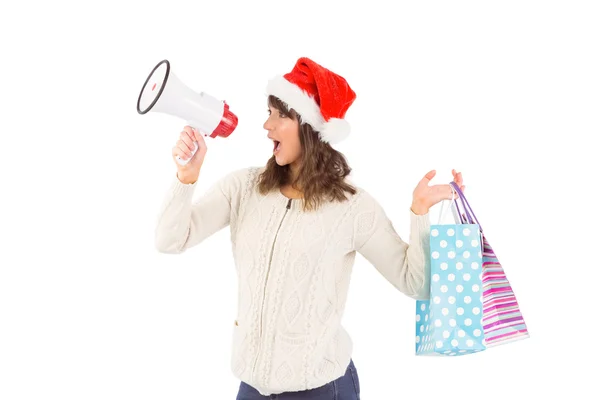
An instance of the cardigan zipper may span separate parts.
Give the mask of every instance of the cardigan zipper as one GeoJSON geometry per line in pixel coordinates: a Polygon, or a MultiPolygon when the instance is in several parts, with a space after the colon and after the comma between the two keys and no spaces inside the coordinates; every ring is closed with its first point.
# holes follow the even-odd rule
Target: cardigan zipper
{"type": "Polygon", "coordinates": [[[265,300],[267,283],[269,275],[275,244],[279,231],[287,213],[291,206],[292,199],[289,199],[286,208],[284,215],[281,220],[278,228],[273,242],[269,259],[268,267],[263,289],[263,297],[260,311],[259,316],[260,316],[259,325],[259,345],[258,349],[254,363],[251,376],[254,376],[256,367],[259,359],[262,340],[263,311],[265,300]]]}

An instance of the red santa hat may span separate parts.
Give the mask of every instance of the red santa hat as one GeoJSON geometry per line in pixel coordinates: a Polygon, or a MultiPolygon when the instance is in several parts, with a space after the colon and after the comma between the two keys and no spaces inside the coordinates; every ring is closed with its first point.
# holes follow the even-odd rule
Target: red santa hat
{"type": "Polygon", "coordinates": [[[308,123],[318,132],[322,141],[332,144],[336,144],[348,137],[350,130],[350,125],[345,119],[346,112],[357,96],[343,77],[327,69],[306,57],[301,57],[297,61],[292,71],[282,76],[277,76],[268,81],[267,94],[276,96],[300,114],[302,122],[308,123]]]}

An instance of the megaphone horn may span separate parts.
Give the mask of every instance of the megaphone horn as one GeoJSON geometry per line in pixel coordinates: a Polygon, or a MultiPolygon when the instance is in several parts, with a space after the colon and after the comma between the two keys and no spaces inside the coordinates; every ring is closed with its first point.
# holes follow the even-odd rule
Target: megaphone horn
{"type": "MultiPolygon", "coordinates": [[[[238,117],[229,110],[229,105],[204,92],[195,92],[181,82],[171,70],[170,62],[166,59],[159,62],[152,70],[145,81],[139,94],[137,102],[137,112],[142,115],[152,111],[176,116],[186,120],[187,124],[207,136],[213,138],[220,136],[226,138],[234,131],[238,123],[238,117]]],[[[177,156],[177,162],[181,165],[185,165],[189,160],[183,160],[177,156]]],[[[194,141],[195,147],[191,156],[198,150],[198,143],[194,141]]]]}

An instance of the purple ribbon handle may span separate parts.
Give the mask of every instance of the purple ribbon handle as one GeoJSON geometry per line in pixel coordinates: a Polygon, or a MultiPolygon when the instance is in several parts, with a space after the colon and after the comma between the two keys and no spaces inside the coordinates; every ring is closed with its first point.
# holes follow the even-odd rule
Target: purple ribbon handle
{"type": "MultiPolygon", "coordinates": [[[[454,188],[458,195],[462,203],[465,214],[464,216],[459,212],[462,223],[477,224],[480,228],[480,232],[484,232],[472,209],[466,198],[456,183],[453,181],[449,183],[454,187],[454,188]]],[[[455,199],[456,208],[459,210],[457,199],[455,199]]]]}

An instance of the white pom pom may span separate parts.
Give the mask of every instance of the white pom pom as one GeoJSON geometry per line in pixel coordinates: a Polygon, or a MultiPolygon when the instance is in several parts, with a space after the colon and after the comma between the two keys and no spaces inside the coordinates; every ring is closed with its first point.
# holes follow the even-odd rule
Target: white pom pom
{"type": "Polygon", "coordinates": [[[322,140],[331,144],[335,144],[340,142],[349,136],[350,132],[350,124],[346,120],[337,118],[332,118],[324,123],[324,127],[320,134],[322,140]]]}

